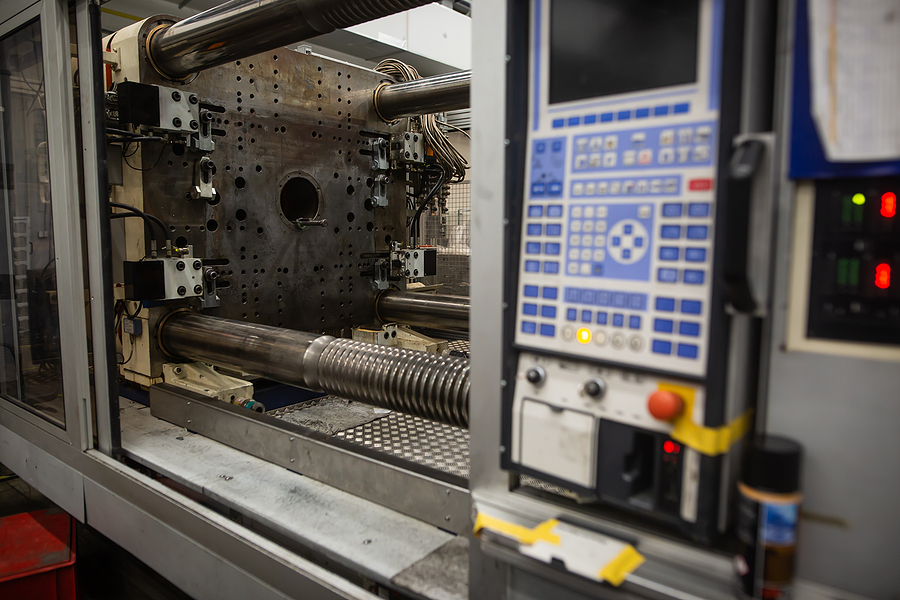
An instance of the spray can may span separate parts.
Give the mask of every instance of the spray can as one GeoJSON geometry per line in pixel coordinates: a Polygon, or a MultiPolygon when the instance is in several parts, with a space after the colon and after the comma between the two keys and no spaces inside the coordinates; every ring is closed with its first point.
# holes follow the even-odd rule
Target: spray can
{"type": "Polygon", "coordinates": [[[760,600],[787,600],[791,597],[794,574],[800,507],[802,496],[800,492],[800,473],[802,447],[791,439],[767,434],[756,438],[749,449],[742,478],[738,485],[737,516],[736,531],[740,546],[733,560],[742,597],[760,600]]]}

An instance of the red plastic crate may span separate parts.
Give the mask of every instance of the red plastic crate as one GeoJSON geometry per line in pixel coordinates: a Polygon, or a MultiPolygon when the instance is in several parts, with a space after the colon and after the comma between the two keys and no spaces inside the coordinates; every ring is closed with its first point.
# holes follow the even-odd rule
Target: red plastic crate
{"type": "Polygon", "coordinates": [[[66,513],[57,508],[52,508],[0,518],[0,598],[12,600],[77,600],[78,594],[75,572],[75,521],[66,513]]]}

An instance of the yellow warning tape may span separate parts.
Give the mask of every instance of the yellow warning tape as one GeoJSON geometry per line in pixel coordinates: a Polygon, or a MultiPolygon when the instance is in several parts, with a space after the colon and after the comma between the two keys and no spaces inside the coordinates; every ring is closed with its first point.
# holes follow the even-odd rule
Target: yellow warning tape
{"type": "Polygon", "coordinates": [[[538,541],[543,541],[555,545],[559,545],[560,537],[550,531],[560,523],[555,519],[550,519],[538,525],[532,529],[487,515],[483,513],[478,513],[474,527],[474,533],[477,537],[484,528],[506,535],[522,544],[530,545],[538,541]]]}
{"type": "Polygon", "coordinates": [[[606,581],[614,586],[618,586],[623,582],[626,577],[645,561],[644,557],[631,545],[627,545],[612,561],[599,571],[598,578],[606,581]]]}
{"type": "Polygon", "coordinates": [[[705,455],[716,456],[725,453],[748,432],[750,428],[753,411],[750,409],[726,425],[719,427],[708,427],[696,424],[692,419],[695,396],[694,389],[673,384],[659,383],[659,390],[675,392],[684,399],[685,404],[684,411],[673,421],[673,428],[670,436],[675,440],[705,455]]]}
{"type": "Polygon", "coordinates": [[[143,19],[137,16],[106,8],[101,8],[101,12],[115,16],[128,19],[135,21],[140,21],[143,19]]]}

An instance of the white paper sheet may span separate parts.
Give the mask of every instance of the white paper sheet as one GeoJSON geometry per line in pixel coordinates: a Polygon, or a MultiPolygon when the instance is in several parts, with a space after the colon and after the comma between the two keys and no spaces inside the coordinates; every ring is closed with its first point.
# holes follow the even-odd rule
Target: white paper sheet
{"type": "Polygon", "coordinates": [[[810,57],[812,112],[827,158],[832,161],[871,161],[900,159],[900,0],[809,0],[810,57]]]}

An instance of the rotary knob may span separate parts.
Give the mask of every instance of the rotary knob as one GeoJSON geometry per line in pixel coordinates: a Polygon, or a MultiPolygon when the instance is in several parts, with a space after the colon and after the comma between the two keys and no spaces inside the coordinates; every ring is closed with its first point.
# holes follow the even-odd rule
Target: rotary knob
{"type": "Polygon", "coordinates": [[[657,390],[648,397],[648,410],[653,417],[659,420],[666,421],[671,421],[680,415],[684,409],[684,401],[681,396],[674,392],[665,390],[657,390]]]}
{"type": "Polygon", "coordinates": [[[584,394],[594,399],[598,400],[602,399],[606,392],[607,386],[604,380],[599,378],[595,378],[585,382],[583,389],[584,394]]]}
{"type": "Polygon", "coordinates": [[[546,373],[543,368],[538,366],[530,368],[526,373],[526,379],[531,383],[536,386],[540,385],[545,381],[546,377],[546,373]]]}

